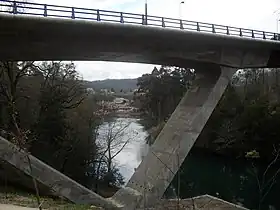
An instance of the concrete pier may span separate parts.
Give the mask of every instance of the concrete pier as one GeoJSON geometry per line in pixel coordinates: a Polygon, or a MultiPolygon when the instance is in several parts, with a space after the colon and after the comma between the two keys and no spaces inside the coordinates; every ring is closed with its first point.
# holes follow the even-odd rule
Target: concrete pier
{"type": "Polygon", "coordinates": [[[199,72],[198,77],[190,90],[185,95],[150,149],[149,152],[135,172],[125,188],[122,189],[112,198],[125,205],[129,209],[146,206],[146,207],[153,206],[159,201],[172,180],[197,139],[222,96],[229,83],[232,76],[237,70],[233,68],[229,68],[224,67],[209,71],[199,72]]]}

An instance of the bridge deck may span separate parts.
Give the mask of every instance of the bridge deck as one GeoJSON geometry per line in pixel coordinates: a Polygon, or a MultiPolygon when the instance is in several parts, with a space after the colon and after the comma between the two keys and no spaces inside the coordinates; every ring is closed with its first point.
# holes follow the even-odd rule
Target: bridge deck
{"type": "Polygon", "coordinates": [[[174,65],[186,67],[201,62],[212,63],[225,66],[241,68],[246,67],[280,67],[280,41],[276,40],[280,36],[274,33],[255,30],[182,20],[152,16],[147,16],[147,22],[144,15],[91,9],[29,3],[23,5],[12,1],[0,0],[0,36],[0,60],[92,60],[115,61],[174,65]]]}

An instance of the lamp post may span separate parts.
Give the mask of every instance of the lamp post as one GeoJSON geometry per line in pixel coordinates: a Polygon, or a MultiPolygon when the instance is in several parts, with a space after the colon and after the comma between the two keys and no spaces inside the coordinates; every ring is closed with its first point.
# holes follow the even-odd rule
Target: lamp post
{"type": "Polygon", "coordinates": [[[182,5],[186,2],[182,1],[181,1],[179,5],[179,18],[181,21],[182,17],[182,5]]]}
{"type": "Polygon", "coordinates": [[[279,31],[278,28],[279,30],[279,25],[280,19],[277,18],[276,21],[276,30],[278,34],[279,32],[279,31]]]}
{"type": "Polygon", "coordinates": [[[145,0],[145,22],[146,26],[148,22],[147,23],[148,19],[147,17],[148,15],[148,9],[147,0],[145,0]]]}
{"type": "Polygon", "coordinates": [[[279,30],[279,24],[280,20],[279,16],[280,12],[280,8],[276,10],[272,13],[275,14],[276,14],[276,28],[277,34],[279,32],[278,28],[279,30]]]}

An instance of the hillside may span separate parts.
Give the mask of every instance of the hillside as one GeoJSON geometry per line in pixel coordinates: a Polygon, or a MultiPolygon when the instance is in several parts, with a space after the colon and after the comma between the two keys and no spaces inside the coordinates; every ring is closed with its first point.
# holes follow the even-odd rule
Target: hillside
{"type": "Polygon", "coordinates": [[[133,90],[137,88],[137,79],[108,79],[104,80],[94,81],[89,82],[89,81],[86,82],[86,86],[89,88],[93,88],[97,90],[104,89],[109,89],[113,88],[116,92],[120,92],[120,90],[127,92],[131,90],[133,90]]]}

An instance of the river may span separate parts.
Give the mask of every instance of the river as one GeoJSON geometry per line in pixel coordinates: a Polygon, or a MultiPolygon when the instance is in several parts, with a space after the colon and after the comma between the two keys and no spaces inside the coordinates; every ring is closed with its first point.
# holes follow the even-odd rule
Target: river
{"type": "MultiPolygon", "coordinates": [[[[181,176],[180,189],[180,198],[186,198],[206,194],[212,195],[223,199],[227,201],[240,204],[250,209],[258,209],[259,197],[258,183],[252,166],[252,162],[248,162],[241,160],[208,154],[200,151],[192,151],[191,152],[184,162],[180,172],[181,176]]],[[[134,172],[134,169],[138,167],[143,157],[147,154],[149,146],[146,143],[147,133],[139,122],[139,119],[127,118],[119,118],[115,119],[116,124],[128,125],[124,131],[124,135],[120,137],[125,141],[129,139],[128,143],[125,147],[116,157],[114,162],[120,170],[121,173],[124,177],[126,183],[134,172]]],[[[263,201],[262,204],[261,210],[271,210],[280,209],[280,202],[278,194],[280,190],[280,180],[278,178],[263,201]]],[[[107,122],[100,127],[100,133],[106,133],[109,127],[107,122]]],[[[166,194],[166,196],[174,196],[174,189],[170,189],[166,194]]],[[[176,176],[171,187],[176,189],[176,176]]],[[[255,170],[261,169],[257,164],[255,170]]],[[[271,175],[268,174],[267,181],[271,175]]]]}
{"type": "Polygon", "coordinates": [[[99,138],[103,141],[107,138],[110,132],[114,135],[117,133],[119,133],[113,141],[120,143],[116,148],[111,148],[115,151],[112,152],[115,153],[128,141],[126,145],[122,150],[113,160],[114,164],[119,168],[121,174],[123,175],[126,184],[134,172],[134,169],[138,167],[141,162],[143,157],[147,154],[149,146],[147,145],[145,140],[148,135],[143,126],[139,123],[140,119],[130,118],[116,118],[109,122],[104,122],[100,127],[98,132],[99,134],[99,138]]]}

